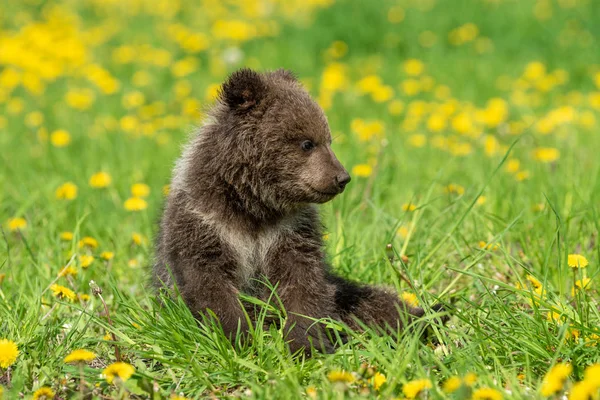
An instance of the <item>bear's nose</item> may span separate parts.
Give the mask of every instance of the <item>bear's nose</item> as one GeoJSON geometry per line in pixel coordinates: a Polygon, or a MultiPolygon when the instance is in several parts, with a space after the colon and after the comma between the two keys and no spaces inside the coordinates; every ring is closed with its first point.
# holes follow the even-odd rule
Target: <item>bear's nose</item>
{"type": "Polygon", "coordinates": [[[349,174],[345,171],[336,176],[335,178],[335,182],[337,186],[340,190],[343,190],[348,183],[350,182],[351,178],[349,174]]]}

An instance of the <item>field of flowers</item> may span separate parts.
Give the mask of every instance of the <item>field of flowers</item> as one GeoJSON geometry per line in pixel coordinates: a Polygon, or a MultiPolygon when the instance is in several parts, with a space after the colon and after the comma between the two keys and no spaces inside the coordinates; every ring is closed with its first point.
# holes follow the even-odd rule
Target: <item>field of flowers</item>
{"type": "Polygon", "coordinates": [[[600,394],[600,249],[599,242],[600,211],[600,3],[596,0],[54,0],[8,0],[0,2],[0,303],[0,399],[127,398],[165,399],[238,397],[259,398],[546,398],[591,399],[600,394]],[[216,326],[199,326],[180,300],[157,302],[147,285],[157,224],[173,164],[189,134],[199,124],[227,75],[242,66],[263,70],[285,67],[294,71],[328,114],[337,154],[354,178],[344,194],[322,207],[329,258],[338,273],[361,281],[394,286],[405,300],[426,307],[443,302],[450,319],[444,326],[436,322],[425,341],[414,330],[395,338],[349,332],[350,341],[333,354],[304,360],[290,355],[278,330],[255,332],[252,343],[232,346],[216,326]]]}

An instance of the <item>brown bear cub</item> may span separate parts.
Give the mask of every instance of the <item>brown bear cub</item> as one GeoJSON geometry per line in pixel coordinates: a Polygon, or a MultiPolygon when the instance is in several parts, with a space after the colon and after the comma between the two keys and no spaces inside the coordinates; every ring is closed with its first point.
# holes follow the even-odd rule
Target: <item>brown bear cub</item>
{"type": "Polygon", "coordinates": [[[324,113],[293,75],[284,69],[262,74],[243,68],[232,74],[222,87],[217,101],[207,120],[185,149],[174,170],[171,187],[158,235],[154,279],[155,286],[177,287],[187,305],[198,318],[209,308],[217,316],[226,334],[233,336],[239,327],[246,332],[248,327],[238,295],[244,293],[264,299],[270,294],[261,280],[267,280],[273,285],[288,315],[287,336],[291,349],[310,351],[311,344],[329,352],[334,347],[311,318],[332,318],[359,329],[358,319],[368,326],[396,331],[409,316],[423,316],[423,309],[410,307],[401,301],[397,293],[380,288],[351,282],[333,274],[325,259],[320,220],[315,204],[327,202],[343,191],[351,178],[332,151],[330,130],[324,113]]]}

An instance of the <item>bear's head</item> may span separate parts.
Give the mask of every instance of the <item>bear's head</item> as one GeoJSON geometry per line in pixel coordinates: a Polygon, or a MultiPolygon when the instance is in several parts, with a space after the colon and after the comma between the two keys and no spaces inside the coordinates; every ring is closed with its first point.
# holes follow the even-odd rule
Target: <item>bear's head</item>
{"type": "Polygon", "coordinates": [[[331,147],[331,133],[323,111],[310,96],[293,74],[285,70],[263,73],[258,73],[249,69],[241,69],[231,75],[222,87],[205,138],[206,150],[214,153],[214,158],[220,165],[213,173],[219,175],[247,201],[259,201],[276,210],[285,210],[299,204],[327,202],[343,191],[351,177],[336,157],[331,147]]]}

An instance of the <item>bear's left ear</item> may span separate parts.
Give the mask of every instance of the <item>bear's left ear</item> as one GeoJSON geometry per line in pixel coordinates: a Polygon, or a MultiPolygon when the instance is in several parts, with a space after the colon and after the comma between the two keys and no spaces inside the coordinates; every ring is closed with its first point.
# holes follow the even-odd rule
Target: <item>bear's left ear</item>
{"type": "Polygon", "coordinates": [[[232,73],[228,79],[223,85],[221,89],[220,96],[221,100],[233,110],[243,112],[249,110],[258,104],[264,97],[267,91],[267,87],[260,74],[248,68],[244,68],[232,73]]]}

